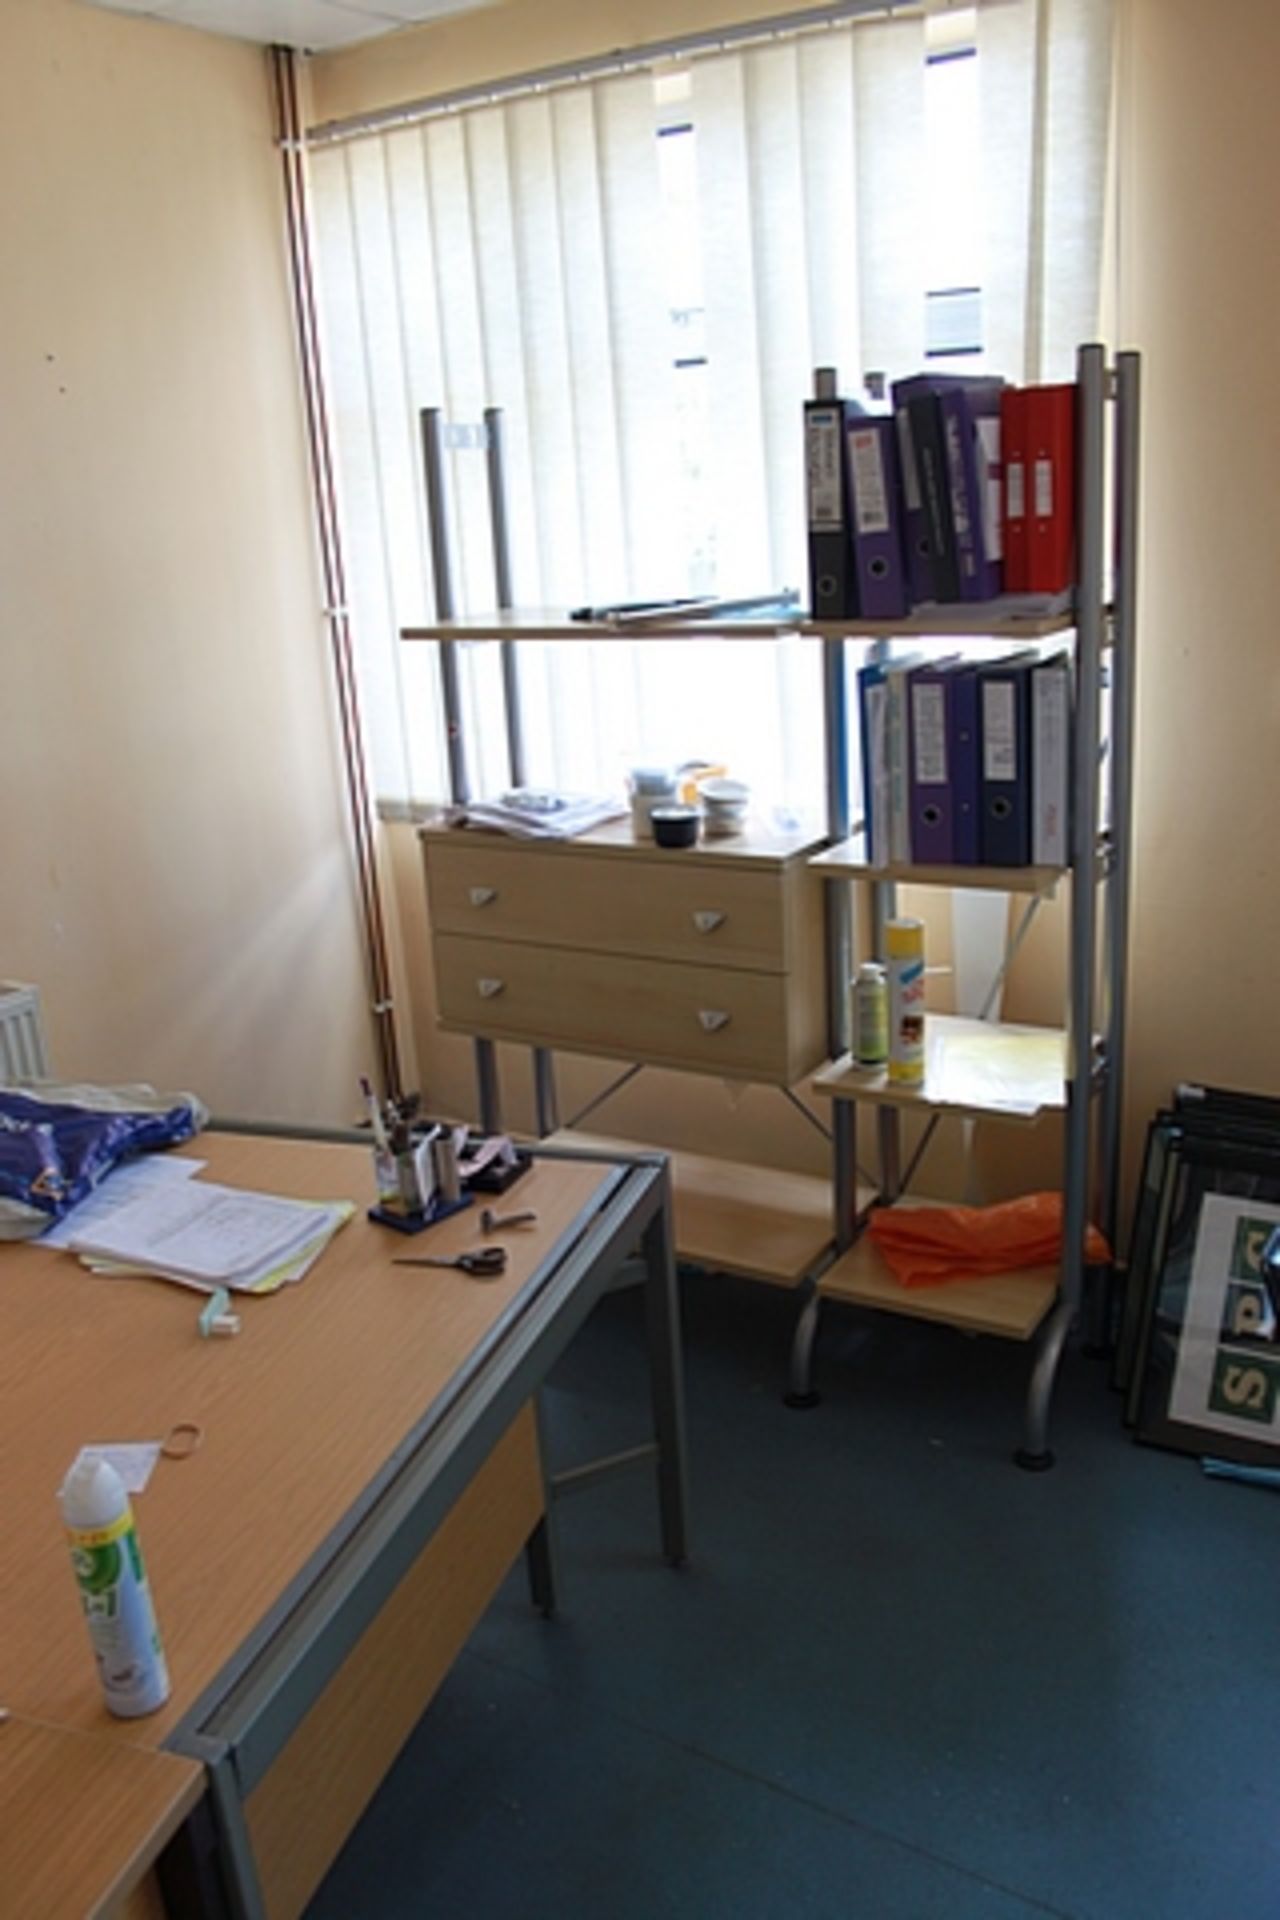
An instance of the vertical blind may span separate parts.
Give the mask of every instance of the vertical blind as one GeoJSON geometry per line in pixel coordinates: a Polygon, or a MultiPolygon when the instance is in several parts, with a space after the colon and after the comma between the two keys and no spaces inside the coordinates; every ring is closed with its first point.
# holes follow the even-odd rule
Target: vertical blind
{"type": "MultiPolygon", "coordinates": [[[[680,76],[660,69],[580,82],[317,148],[310,157],[327,369],[373,777],[380,797],[401,803],[443,797],[447,783],[434,648],[398,642],[400,626],[430,622],[434,606],[418,433],[419,408],[437,406],[449,423],[479,423],[486,405],[503,408],[513,583],[519,604],[546,607],[707,592],[731,596],[805,583],[801,409],[817,365],[835,366],[852,393],[870,370],[894,377],[925,365],[930,223],[942,185],[927,133],[929,25],[920,16],[841,26],[695,59],[680,76]]],[[[963,364],[1020,379],[1071,378],[1075,343],[1097,334],[1114,0],[1006,0],[977,12],[969,56],[977,60],[975,267],[980,286],[982,348],[963,364]]],[[[636,760],[726,759],[771,804],[815,818],[822,798],[817,651],[803,643],[613,643],[519,647],[531,779],[607,791],[636,760]]],[[[466,445],[448,454],[450,540],[460,612],[494,605],[484,456],[466,445]]],[[[478,789],[498,791],[506,779],[493,649],[465,648],[463,683],[478,789]]]]}

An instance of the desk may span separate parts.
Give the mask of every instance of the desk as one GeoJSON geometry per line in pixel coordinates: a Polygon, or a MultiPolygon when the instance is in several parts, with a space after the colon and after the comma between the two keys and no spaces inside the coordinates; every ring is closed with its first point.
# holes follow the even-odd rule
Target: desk
{"type": "Polygon", "coordinates": [[[12,1716],[0,1723],[0,1912],[13,1916],[87,1916],[92,1920],[108,1913],[140,1919],[164,1911],[148,1895],[147,1875],[157,1855],[202,1797],[203,1769],[194,1761],[12,1716]]]}
{"type": "MultiPolygon", "coordinates": [[[[240,1303],[245,1327],[236,1340],[200,1341],[194,1294],[153,1281],[92,1277],[73,1258],[30,1246],[0,1248],[0,1443],[11,1473],[0,1573],[10,1628],[0,1646],[0,1701],[16,1712],[123,1747],[166,1748],[204,1763],[209,1802],[168,1865],[187,1874],[178,1909],[288,1920],[302,1908],[523,1543],[533,1536],[537,1597],[554,1601],[553,1537],[530,1402],[547,1371],[638,1241],[644,1251],[663,1546],[674,1563],[685,1554],[683,1427],[677,1313],[664,1162],[548,1155],[513,1190],[513,1204],[537,1207],[536,1228],[506,1236],[512,1264],[497,1281],[391,1265],[409,1247],[450,1253],[481,1242],[477,1208],[410,1242],[357,1217],[298,1288],[240,1303]],[[161,1461],[137,1511],[174,1685],[169,1703],[146,1721],[115,1722],[100,1704],[53,1496],[69,1461],[84,1441],[156,1438],[184,1419],[201,1423],[204,1443],[189,1461],[161,1461]]],[[[367,1148],[209,1134],[187,1148],[220,1181],[317,1199],[367,1195],[371,1180],[367,1148]]]]}

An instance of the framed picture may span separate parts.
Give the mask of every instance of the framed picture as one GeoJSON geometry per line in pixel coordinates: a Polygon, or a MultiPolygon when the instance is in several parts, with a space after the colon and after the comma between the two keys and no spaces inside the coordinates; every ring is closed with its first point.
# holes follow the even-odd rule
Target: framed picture
{"type": "Polygon", "coordinates": [[[1140,1439],[1194,1453],[1271,1466],[1280,1461],[1280,1144],[1257,1132],[1241,1141],[1215,1129],[1192,1131],[1169,1127],[1159,1153],[1147,1163],[1159,1186],[1144,1185],[1146,1272],[1141,1277],[1145,1304],[1133,1349],[1130,1405],[1140,1439]]]}

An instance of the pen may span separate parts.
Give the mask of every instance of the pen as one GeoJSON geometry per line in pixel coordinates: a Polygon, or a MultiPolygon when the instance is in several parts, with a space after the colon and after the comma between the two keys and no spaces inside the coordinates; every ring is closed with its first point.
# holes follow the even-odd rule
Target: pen
{"type": "Polygon", "coordinates": [[[576,622],[602,621],[619,617],[655,614],[700,603],[696,599],[686,597],[679,599],[581,607],[570,610],[569,618],[576,622]]]}

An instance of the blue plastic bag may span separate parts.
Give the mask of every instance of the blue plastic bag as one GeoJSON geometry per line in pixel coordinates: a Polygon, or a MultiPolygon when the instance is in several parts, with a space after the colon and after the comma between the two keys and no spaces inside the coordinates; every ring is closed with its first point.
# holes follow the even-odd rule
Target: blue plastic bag
{"type": "Polygon", "coordinates": [[[190,1095],[157,1096],[150,1088],[64,1088],[43,1084],[38,1091],[0,1086],[0,1238],[34,1237],[86,1197],[123,1157],[180,1143],[192,1137],[209,1117],[199,1101],[190,1095]],[[73,1092],[83,1097],[75,1099],[50,1097],[73,1092]]]}

